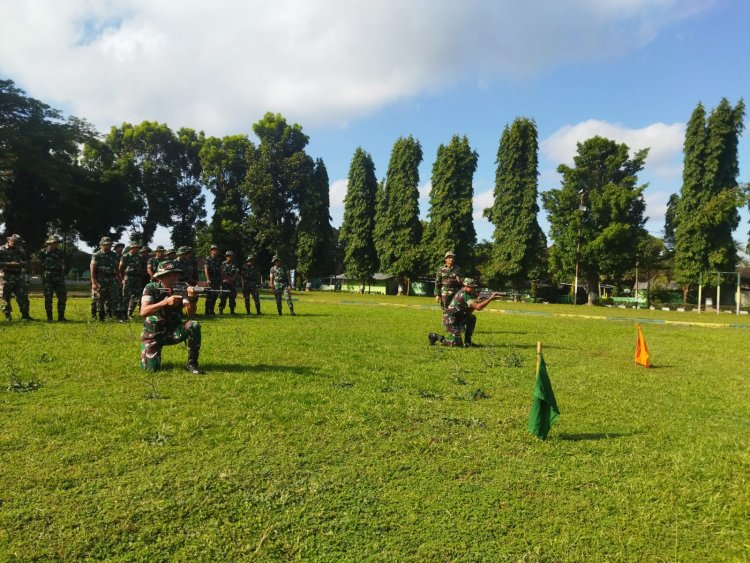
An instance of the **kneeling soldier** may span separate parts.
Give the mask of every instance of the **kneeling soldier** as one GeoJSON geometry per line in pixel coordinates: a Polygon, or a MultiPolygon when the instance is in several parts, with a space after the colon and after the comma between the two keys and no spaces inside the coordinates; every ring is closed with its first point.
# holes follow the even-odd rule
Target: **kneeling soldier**
{"type": "Polygon", "coordinates": [[[198,368],[199,353],[201,344],[201,332],[199,323],[192,320],[195,314],[198,297],[189,286],[186,298],[171,293],[172,287],[178,280],[181,273],[174,265],[173,261],[165,261],[160,264],[153,281],[144,288],[140,309],[140,315],[145,318],[141,339],[141,368],[150,371],[157,371],[161,365],[161,353],[163,346],[177,344],[187,340],[188,356],[187,371],[196,374],[205,373],[198,368]],[[183,322],[182,311],[184,305],[189,320],[183,322]]]}
{"type": "Polygon", "coordinates": [[[463,278],[463,288],[458,291],[443,314],[443,325],[449,334],[446,338],[433,332],[428,335],[430,345],[440,342],[444,346],[459,346],[469,347],[473,346],[472,337],[476,323],[476,318],[473,313],[481,310],[497,297],[497,293],[493,293],[488,299],[481,301],[477,300],[477,282],[470,278],[463,278]],[[465,340],[462,342],[462,333],[465,333],[465,340]]]}

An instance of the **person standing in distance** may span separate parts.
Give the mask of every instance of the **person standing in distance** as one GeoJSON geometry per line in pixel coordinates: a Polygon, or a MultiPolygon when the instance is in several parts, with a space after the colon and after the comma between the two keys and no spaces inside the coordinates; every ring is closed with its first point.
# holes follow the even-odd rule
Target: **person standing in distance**
{"type": "Polygon", "coordinates": [[[239,275],[239,268],[233,263],[234,251],[228,250],[225,254],[226,260],[221,265],[221,289],[229,291],[227,293],[222,293],[220,297],[219,308],[219,314],[223,314],[227,298],[229,299],[229,307],[231,316],[235,314],[237,290],[236,286],[239,275]]]}
{"type": "MultiPolygon", "coordinates": [[[[210,248],[210,255],[204,259],[204,272],[206,279],[209,288],[216,290],[220,289],[221,283],[221,270],[222,262],[219,256],[218,245],[212,244],[210,248]]],[[[215,316],[214,308],[215,306],[217,294],[212,292],[206,295],[205,306],[205,316],[215,316]]]]}
{"type": "Polygon", "coordinates": [[[246,262],[241,268],[242,286],[246,314],[250,315],[250,296],[252,295],[257,316],[261,314],[259,294],[260,277],[258,269],[255,264],[255,260],[253,256],[248,256],[246,262]]]}
{"type": "Polygon", "coordinates": [[[61,239],[56,235],[52,235],[46,242],[45,248],[40,251],[39,256],[42,268],[42,279],[45,309],[48,323],[53,321],[53,296],[57,295],[57,305],[58,321],[62,322],[66,321],[65,314],[67,295],[65,283],[65,276],[64,253],[58,246],[61,239]]]}
{"type": "Polygon", "coordinates": [[[21,319],[28,321],[33,320],[29,314],[30,303],[28,296],[28,286],[24,276],[24,269],[26,262],[26,254],[21,246],[22,238],[19,234],[13,234],[7,237],[7,244],[0,248],[0,291],[2,299],[3,310],[6,320],[11,321],[11,299],[14,295],[21,314],[21,319]]]}
{"type": "Polygon", "coordinates": [[[437,272],[435,286],[435,301],[439,303],[444,312],[455,295],[462,288],[460,269],[455,263],[455,255],[453,251],[447,251],[444,257],[445,264],[437,272]]]}
{"type": "Polygon", "coordinates": [[[269,286],[275,297],[278,314],[282,316],[282,295],[285,296],[288,307],[292,316],[295,316],[291,293],[291,279],[289,270],[283,266],[279,255],[274,255],[272,259],[273,265],[270,271],[269,286]]]}

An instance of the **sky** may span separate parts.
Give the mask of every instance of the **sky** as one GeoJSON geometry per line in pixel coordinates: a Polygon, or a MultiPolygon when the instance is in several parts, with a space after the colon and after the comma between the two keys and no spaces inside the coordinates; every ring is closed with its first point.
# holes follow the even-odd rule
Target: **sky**
{"type": "MultiPolygon", "coordinates": [[[[578,143],[598,134],[627,144],[632,151],[650,146],[650,154],[638,180],[645,188],[647,230],[660,237],[669,194],[680,191],[685,124],[699,101],[710,111],[724,96],[733,106],[741,97],[750,103],[750,3],[745,0],[359,0],[211,0],[0,0],[0,77],[10,79],[29,94],[70,115],[86,118],[103,132],[124,122],[159,121],[175,129],[188,126],[214,136],[245,133],[255,141],[251,126],[267,112],[281,113],[290,123],[299,123],[310,138],[307,153],[324,161],[329,175],[332,225],[341,226],[349,165],[357,146],[371,153],[379,179],[385,176],[393,143],[401,136],[413,135],[422,144],[424,159],[420,169],[420,216],[428,219],[431,170],[438,147],[456,134],[465,135],[480,158],[474,178],[475,225],[479,240],[492,238],[492,225],[482,218],[482,209],[491,206],[498,144],[504,127],[520,116],[536,121],[540,143],[539,192],[560,187],[559,163],[571,164],[578,143]]],[[[740,182],[750,181],[750,132],[740,138],[740,182]]],[[[748,240],[748,213],[745,208],[735,239],[748,240]]],[[[153,243],[169,244],[168,235],[162,228],[153,243]]],[[[550,227],[543,209],[538,218],[545,232],[550,227]]]]}

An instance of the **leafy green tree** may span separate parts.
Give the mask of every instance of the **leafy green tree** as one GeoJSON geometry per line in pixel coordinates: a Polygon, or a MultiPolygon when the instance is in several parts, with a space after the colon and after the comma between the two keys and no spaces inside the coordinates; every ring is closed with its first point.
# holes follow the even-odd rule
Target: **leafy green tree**
{"type": "Polygon", "coordinates": [[[243,186],[250,165],[255,155],[255,146],[246,135],[233,135],[220,138],[210,137],[205,140],[199,153],[202,170],[202,181],[214,197],[214,212],[207,232],[203,233],[201,246],[206,246],[206,253],[212,242],[224,250],[230,249],[242,255],[255,250],[246,246],[244,228],[246,218],[250,211],[250,205],[243,186]],[[211,239],[203,242],[204,238],[211,239]]]}
{"type": "Polygon", "coordinates": [[[343,267],[348,276],[360,281],[360,292],[364,292],[365,285],[378,268],[378,263],[373,236],[375,224],[375,208],[378,185],[375,174],[375,168],[370,154],[358,147],[353,156],[349,169],[347,191],[344,201],[344,214],[339,239],[344,250],[343,267]]]}
{"type": "Polygon", "coordinates": [[[546,238],[537,221],[539,209],[537,202],[538,186],[538,141],[535,121],[525,118],[516,118],[510,126],[506,126],[501,137],[496,160],[497,165],[493,207],[484,210],[484,215],[494,226],[492,258],[488,265],[488,277],[495,282],[509,281],[518,293],[529,278],[542,276],[542,267],[547,244],[546,238]]]}
{"type": "Polygon", "coordinates": [[[669,198],[665,215],[664,237],[663,241],[668,252],[673,252],[675,243],[675,233],[677,225],[677,216],[680,198],[678,193],[674,193],[669,198]]]}
{"type": "Polygon", "coordinates": [[[470,148],[468,138],[454,135],[448,145],[440,145],[437,151],[437,156],[432,169],[432,185],[430,193],[429,221],[424,229],[423,252],[428,263],[435,266],[442,265],[444,254],[447,250],[453,250],[456,254],[456,260],[465,272],[471,271],[474,266],[474,248],[476,244],[476,233],[473,221],[473,176],[477,166],[478,154],[470,148]]]}
{"type": "Polygon", "coordinates": [[[259,253],[259,264],[268,265],[272,254],[279,253],[286,264],[293,265],[296,243],[297,213],[302,195],[310,188],[314,170],[314,161],[304,152],[309,140],[299,124],[289,125],[281,115],[268,112],[260,121],[253,125],[253,131],[261,141],[251,161],[242,188],[250,207],[250,213],[246,216],[243,226],[252,248],[259,253]]]}
{"type": "Polygon", "coordinates": [[[313,277],[330,271],[330,255],[329,251],[332,238],[332,229],[330,223],[329,179],[325,165],[321,159],[317,159],[310,184],[300,197],[300,212],[298,228],[296,253],[297,259],[297,269],[305,281],[310,281],[313,277]]]}
{"type": "Polygon", "coordinates": [[[407,138],[400,137],[394,144],[385,181],[380,196],[376,218],[376,247],[381,271],[397,276],[399,283],[399,293],[404,292],[404,280],[418,274],[425,266],[420,250],[420,245],[422,234],[422,225],[419,219],[418,191],[419,177],[418,167],[422,160],[422,151],[420,143],[411,136],[407,138]]]}
{"type": "Polygon", "coordinates": [[[737,148],[739,136],[743,130],[744,103],[741,99],[733,109],[725,98],[719,104],[707,119],[702,104],[697,105],[687,126],[684,147],[683,183],[675,219],[675,255],[674,260],[675,278],[682,284],[685,302],[691,285],[697,283],[702,272],[713,270],[725,271],[734,269],[738,258],[736,245],[731,234],[739,224],[738,208],[742,201],[742,191],[737,184],[738,168],[737,148]]]}
{"type": "Polygon", "coordinates": [[[205,139],[204,133],[187,128],[182,128],[176,132],[179,145],[179,177],[177,189],[178,195],[173,207],[171,240],[174,247],[185,246],[195,246],[197,232],[205,223],[205,206],[206,200],[203,194],[203,185],[201,181],[202,171],[200,152],[205,139]]]}
{"type": "Polygon", "coordinates": [[[588,284],[589,305],[597,298],[597,290],[600,274],[618,278],[635,263],[639,239],[643,233],[645,203],[643,196],[644,186],[637,186],[637,174],[643,167],[649,149],[639,150],[631,160],[627,146],[598,136],[578,144],[577,154],[574,158],[575,167],[560,165],[557,171],[563,175],[561,188],[543,193],[544,208],[549,212],[550,231],[554,244],[549,253],[550,267],[564,275],[574,273],[577,257],[582,275],[588,284]]]}

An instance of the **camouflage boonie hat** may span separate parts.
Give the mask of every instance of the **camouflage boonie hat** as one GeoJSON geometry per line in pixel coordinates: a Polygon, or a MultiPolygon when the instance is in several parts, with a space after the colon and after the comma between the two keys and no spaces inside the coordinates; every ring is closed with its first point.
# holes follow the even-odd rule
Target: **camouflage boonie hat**
{"type": "Polygon", "coordinates": [[[143,246],[140,251],[140,253],[150,253],[151,251],[151,249],[147,246],[143,246]]]}
{"type": "Polygon", "coordinates": [[[272,262],[279,261],[281,261],[281,259],[278,254],[275,254],[272,258],[272,262]]]}
{"type": "Polygon", "coordinates": [[[190,251],[189,247],[184,246],[180,246],[176,251],[177,255],[180,255],[189,253],[190,251]]]}
{"type": "Polygon", "coordinates": [[[452,251],[450,250],[445,253],[444,258],[453,257],[455,257],[455,253],[452,251]]]}
{"type": "Polygon", "coordinates": [[[462,283],[463,286],[473,287],[477,287],[478,286],[478,282],[472,278],[466,277],[467,278],[463,278],[462,283]]]}
{"type": "Polygon", "coordinates": [[[57,235],[52,235],[47,239],[46,244],[50,244],[57,243],[61,242],[63,240],[57,235]]]}
{"type": "Polygon", "coordinates": [[[246,260],[247,262],[252,261],[256,260],[254,256],[247,256],[246,260]]]}
{"type": "Polygon", "coordinates": [[[157,272],[153,274],[154,279],[170,273],[175,272],[179,273],[183,271],[179,268],[175,267],[175,262],[171,260],[167,260],[159,263],[158,267],[157,272]]]}
{"type": "Polygon", "coordinates": [[[112,244],[113,240],[112,242],[112,238],[104,236],[106,237],[102,237],[99,243],[100,246],[108,244],[112,244]]]}
{"type": "Polygon", "coordinates": [[[216,244],[213,244],[210,246],[210,250],[217,249],[218,251],[218,246],[216,244]]]}
{"type": "Polygon", "coordinates": [[[165,251],[165,249],[162,245],[158,245],[155,249],[156,252],[165,251]]]}
{"type": "Polygon", "coordinates": [[[227,252],[226,250],[225,256],[234,256],[234,252],[230,250],[228,250],[227,252]]]}
{"type": "Polygon", "coordinates": [[[137,240],[130,240],[128,244],[128,248],[141,248],[144,246],[137,240]]]}

